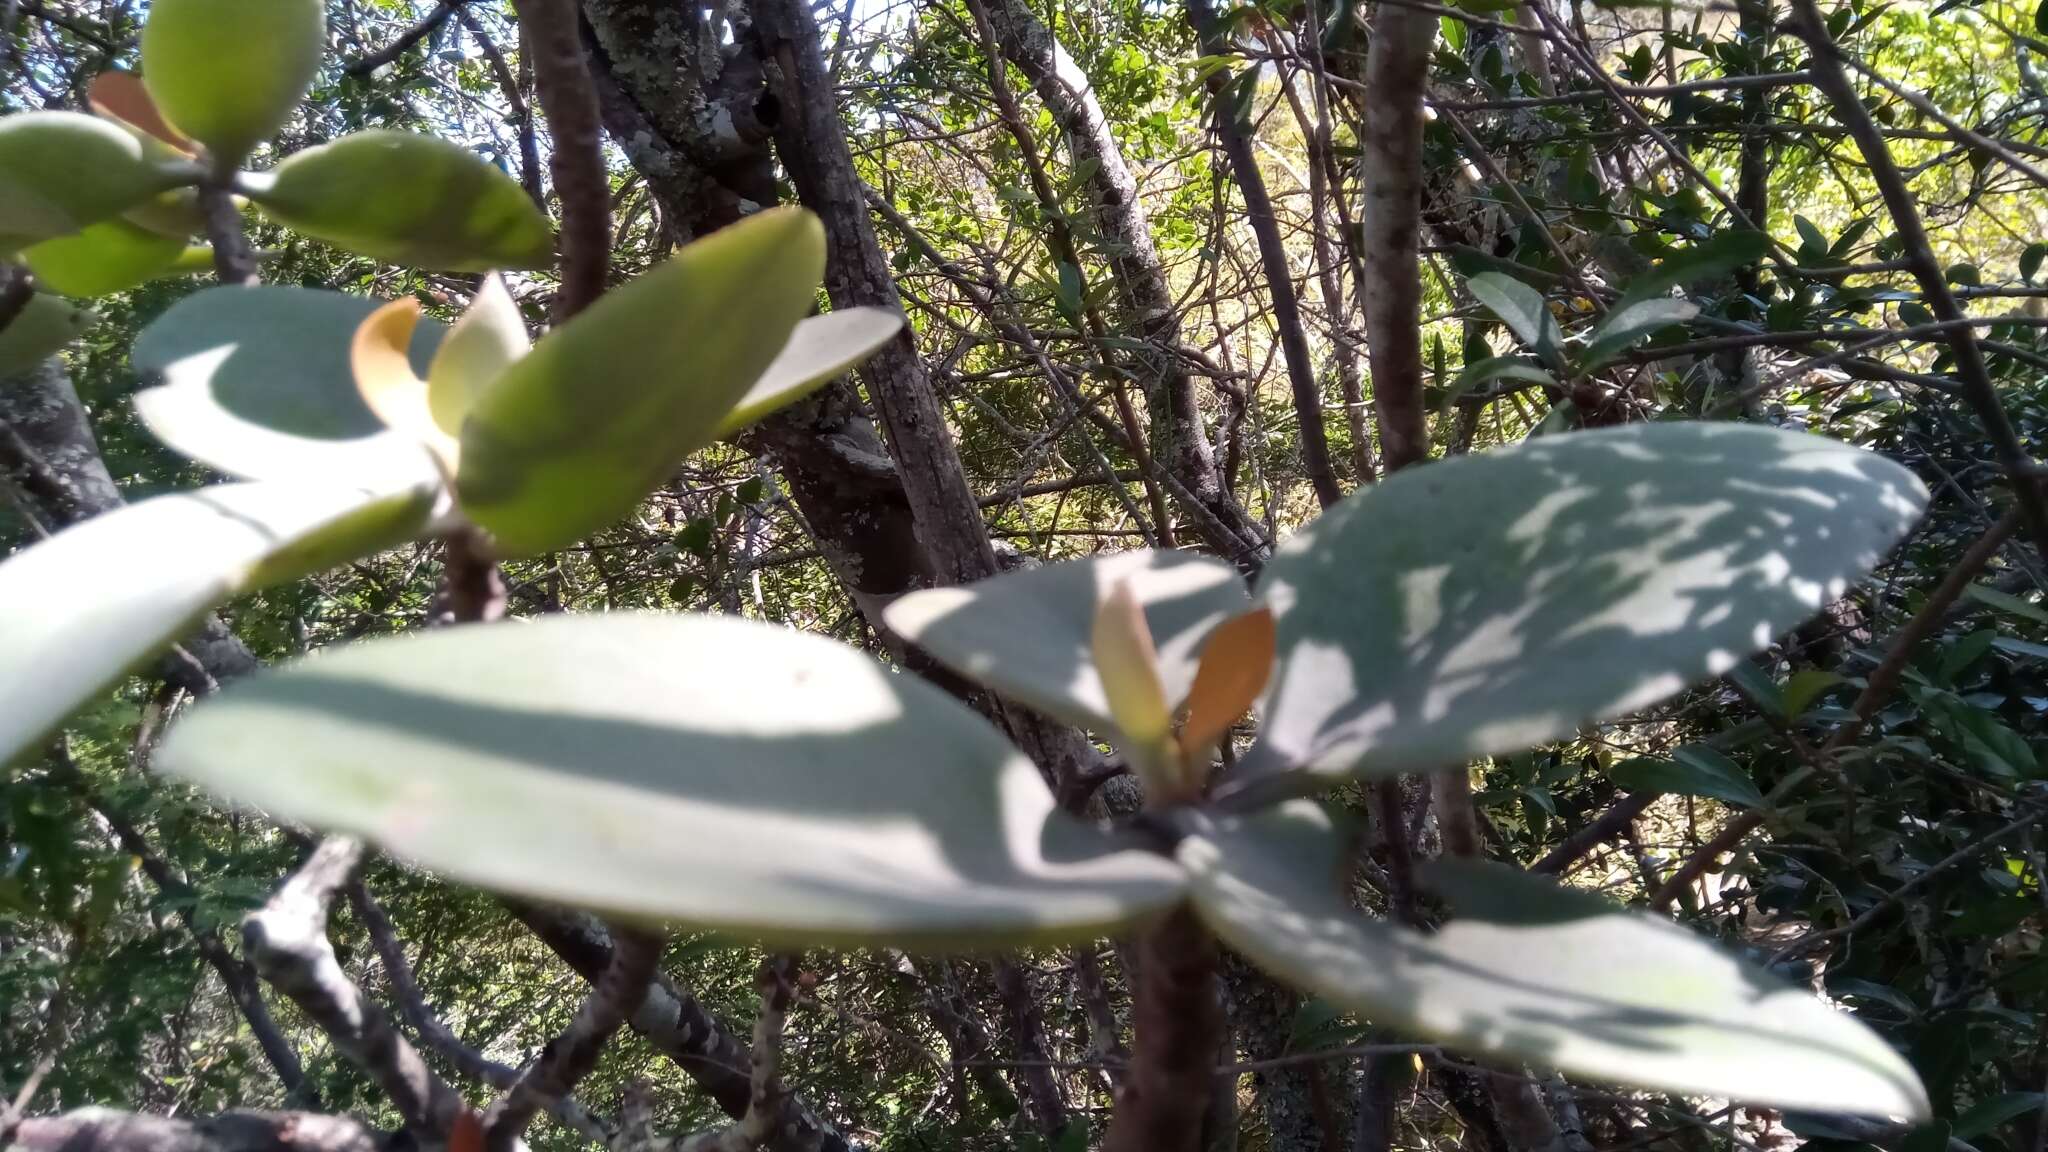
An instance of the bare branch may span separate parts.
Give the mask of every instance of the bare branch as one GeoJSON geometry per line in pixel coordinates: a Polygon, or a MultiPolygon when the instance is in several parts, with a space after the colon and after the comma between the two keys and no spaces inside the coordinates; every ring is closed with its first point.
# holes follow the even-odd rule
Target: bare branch
{"type": "Polygon", "coordinates": [[[350,1118],[303,1112],[230,1112],[199,1121],[136,1114],[101,1108],[87,1108],[57,1116],[23,1118],[1,1143],[24,1152],[388,1152],[389,1137],[350,1118]]]}
{"type": "Polygon", "coordinates": [[[541,1055],[488,1111],[485,1118],[485,1148],[491,1152],[510,1152],[537,1113],[566,1099],[576,1084],[593,1070],[606,1044],[645,999],[662,951],[662,938],[621,928],[613,928],[614,947],[610,963],[564,1032],[548,1044],[541,1055]]]}
{"type": "Polygon", "coordinates": [[[394,62],[419,41],[431,35],[463,6],[468,0],[440,0],[439,6],[425,18],[403,33],[385,47],[346,64],[342,70],[349,76],[364,76],[394,62]]]}
{"type": "Polygon", "coordinates": [[[536,91],[552,137],[551,167],[555,191],[561,206],[561,292],[555,311],[557,323],[575,315],[604,293],[610,265],[610,186],[602,151],[603,136],[598,103],[583,49],[575,0],[514,0],[533,60],[536,91]]]}
{"type": "Polygon", "coordinates": [[[417,1051],[397,1031],[382,1010],[371,1004],[340,966],[327,936],[328,915],[336,895],[351,882],[365,855],[361,843],[343,836],[321,840],[306,860],[264,907],[244,919],[244,950],[263,977],[291,999],[343,1054],[374,1079],[389,1097],[409,1130],[426,1137],[443,1138],[468,1107],[460,1096],[429,1069],[417,1051]]]}

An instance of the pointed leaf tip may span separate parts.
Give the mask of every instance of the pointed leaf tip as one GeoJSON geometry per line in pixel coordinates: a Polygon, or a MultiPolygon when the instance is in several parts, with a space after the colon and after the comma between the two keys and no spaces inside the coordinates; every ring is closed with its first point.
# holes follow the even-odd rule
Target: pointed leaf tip
{"type": "Polygon", "coordinates": [[[1158,667],[1158,654],[1144,614],[1129,579],[1117,582],[1097,609],[1092,632],[1092,650],[1113,716],[1126,738],[1150,746],[1163,740],[1172,721],[1158,667]]]}
{"type": "Polygon", "coordinates": [[[1535,1064],[1596,1081],[1793,1108],[1915,1118],[1928,1116],[1928,1099],[1911,1065],[1872,1030],[1805,991],[1743,962],[1691,931],[1495,865],[1468,865],[1456,892],[1463,914],[1432,935],[1364,917],[1343,898],[1334,875],[1342,846],[1328,815],[1312,802],[1292,801],[1256,816],[1225,820],[1182,841],[1177,856],[1190,871],[1195,908],[1217,934],[1268,972],[1390,1029],[1495,1060],[1535,1064]]]}

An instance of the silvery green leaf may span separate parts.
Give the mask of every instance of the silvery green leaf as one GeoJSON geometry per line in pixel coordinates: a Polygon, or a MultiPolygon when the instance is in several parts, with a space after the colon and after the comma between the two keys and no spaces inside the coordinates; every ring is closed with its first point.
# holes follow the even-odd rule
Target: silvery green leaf
{"type": "Polygon", "coordinates": [[[0,710],[0,763],[27,749],[91,697],[176,639],[203,613],[242,593],[307,574],[402,542],[423,523],[431,508],[432,491],[420,488],[373,493],[351,488],[281,484],[222,485],[143,501],[87,521],[25,548],[0,565],[0,682],[9,686],[6,707],[0,710]]]}
{"type": "Polygon", "coordinates": [[[1190,872],[1195,909],[1220,937],[1269,972],[1387,1029],[1494,1060],[1529,1063],[1600,1082],[1784,1107],[1915,1118],[1928,1116],[1928,1100],[1910,1064],[1854,1018],[1734,956],[1683,928],[1500,866],[1474,862],[1446,863],[1437,879],[1463,914],[1430,934],[1366,918],[1343,897],[1337,879],[1342,842],[1317,804],[1296,800],[1255,816],[1225,820],[1180,842],[1178,857],[1190,872]]]}
{"type": "Polygon", "coordinates": [[[196,708],[170,732],[156,763],[230,798],[294,820],[370,838],[399,856],[458,880],[516,895],[792,944],[976,947],[1091,938],[1178,903],[1185,880],[1174,863],[1061,813],[1035,766],[982,718],[934,687],[827,638],[733,617],[618,613],[461,627],[348,645],[245,680],[196,708]]]}
{"type": "Polygon", "coordinates": [[[888,626],[963,676],[1068,722],[1106,732],[1116,728],[1090,643],[1097,609],[1119,582],[1128,581],[1142,607],[1159,656],[1159,670],[1169,707],[1177,707],[1193,684],[1202,642],[1219,623],[1251,608],[1241,575],[1226,563],[1184,552],[1141,550],[1062,562],[1008,573],[969,585],[919,591],[897,599],[883,613],[888,626]]]}
{"type": "MultiPolygon", "coordinates": [[[[350,363],[350,346],[356,329],[381,301],[300,287],[214,287],[180,300],[140,334],[130,355],[137,370],[160,377],[163,383],[136,393],[135,407],[152,434],[174,450],[229,475],[251,479],[331,479],[341,483],[400,482],[437,475],[431,458],[416,439],[387,430],[360,398],[350,363]]],[[[415,367],[423,376],[446,329],[437,321],[421,320],[409,350],[415,367]]]]}
{"type": "Polygon", "coordinates": [[[1560,435],[1406,470],[1347,499],[1280,546],[1262,574],[1259,591],[1277,613],[1279,665],[1262,707],[1262,738],[1248,765],[1259,772],[1296,767],[1322,775],[1368,775],[1436,769],[1569,736],[1586,723],[1632,713],[1727,669],[1845,593],[1918,518],[1927,492],[1911,472],[1879,456],[1823,437],[1734,424],[1668,423],[1560,435]]]}

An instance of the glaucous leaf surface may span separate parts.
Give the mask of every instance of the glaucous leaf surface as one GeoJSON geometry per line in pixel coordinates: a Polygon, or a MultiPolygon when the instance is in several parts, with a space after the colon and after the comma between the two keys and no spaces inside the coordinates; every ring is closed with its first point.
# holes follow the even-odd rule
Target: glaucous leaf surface
{"type": "Polygon", "coordinates": [[[812,317],[798,324],[786,345],[727,416],[716,438],[731,437],[760,419],[800,399],[861,362],[902,330],[902,316],[878,308],[854,307],[812,317]]]}
{"type": "Polygon", "coordinates": [[[1194,906],[1217,934],[1268,972],[1388,1028],[1485,1057],[1528,1063],[1614,1084],[1780,1106],[1884,1116],[1925,1117],[1928,1100],[1908,1062],[1853,1018],[1681,928],[1505,868],[1469,863],[1445,868],[1438,882],[1465,914],[1431,935],[1367,918],[1350,908],[1336,882],[1341,840],[1318,805],[1297,799],[1255,816],[1226,821],[1181,841],[1177,856],[1191,873],[1194,906]]]}
{"type": "MultiPolygon", "coordinates": [[[[138,336],[131,357],[137,371],[160,375],[164,383],[136,393],[136,409],[155,436],[176,451],[227,474],[250,479],[329,477],[348,484],[433,476],[435,466],[418,440],[388,431],[360,398],[350,365],[350,347],[358,326],[380,305],[380,301],[301,287],[214,287],[180,300],[138,336]]],[[[424,373],[445,330],[438,322],[422,319],[414,332],[410,352],[413,367],[424,373]]]]}
{"type": "Polygon", "coordinates": [[[1735,424],[1682,423],[1571,433],[1406,470],[1344,501],[1283,544],[1264,570],[1258,590],[1277,614],[1279,664],[1262,708],[1262,740],[1246,764],[1253,773],[1300,767],[1314,773],[1368,775],[1435,769],[1568,736],[1587,723],[1633,712],[1723,671],[1837,598],[1905,532],[1923,509],[1927,492],[1909,471],[1877,455],[1821,437],[1735,424]]]}
{"type": "Polygon", "coordinates": [[[1097,611],[1120,581],[1128,581],[1151,631],[1168,708],[1177,708],[1186,697],[1196,676],[1202,643],[1215,626],[1246,611],[1251,605],[1239,572],[1221,561],[1184,552],[1137,550],[1018,570],[970,585],[913,592],[892,602],[883,613],[888,626],[961,675],[1072,724],[1111,732],[1117,728],[1091,646],[1097,611]]]}
{"type": "Polygon", "coordinates": [[[350,645],[244,681],[192,711],[171,733],[156,763],[232,799],[318,826],[367,836],[399,856],[469,884],[637,919],[680,923],[792,944],[975,946],[1088,938],[1177,903],[1185,883],[1176,865],[1061,813],[1033,764],[981,718],[935,688],[826,638],[735,617],[621,613],[469,626],[350,645]]]}
{"type": "Polygon", "coordinates": [[[123,128],[86,114],[67,112],[31,112],[0,117],[0,255],[10,254],[44,239],[63,235],[131,208],[172,187],[180,178],[147,161],[141,140],[123,128]]]}
{"type": "Polygon", "coordinates": [[[473,403],[512,364],[527,354],[533,346],[520,311],[501,277],[494,272],[484,278],[470,306],[453,325],[435,353],[427,378],[428,404],[435,424],[447,435],[456,438],[473,403]]]}
{"type": "Polygon", "coordinates": [[[490,532],[505,555],[524,555],[566,545],[628,514],[684,456],[714,440],[728,413],[775,358],[812,305],[824,266],[824,232],[815,217],[798,209],[762,212],[697,241],[549,333],[475,400],[464,423],[458,489],[464,512],[490,532]]]}
{"type": "Polygon", "coordinates": [[[37,291],[18,314],[0,332],[0,376],[26,371],[57,352],[90,327],[98,318],[93,312],[76,306],[59,297],[37,291]]]}
{"type": "Polygon", "coordinates": [[[169,271],[187,249],[183,238],[168,236],[117,217],[88,226],[80,232],[47,240],[25,250],[21,255],[42,286],[67,296],[90,297],[125,291],[169,271]]]}
{"type": "Polygon", "coordinates": [[[141,37],[143,82],[163,118],[184,135],[205,145],[218,165],[231,166],[283,127],[316,77],[325,45],[325,14],[322,0],[153,0],[141,37]]]}
{"type": "Polygon", "coordinates": [[[553,237],[547,221],[515,180],[469,149],[438,138],[380,129],[358,132],[287,157],[266,180],[251,182],[251,196],[271,218],[304,234],[366,256],[396,264],[453,272],[481,272],[496,268],[541,268],[553,262],[553,237]]]}
{"type": "Polygon", "coordinates": [[[0,710],[0,763],[28,748],[88,699],[171,642],[206,611],[244,592],[307,574],[400,543],[419,527],[431,508],[431,495],[426,488],[377,494],[350,488],[270,483],[222,486],[153,498],[81,523],[0,562],[0,682],[10,686],[7,707],[0,710]]]}

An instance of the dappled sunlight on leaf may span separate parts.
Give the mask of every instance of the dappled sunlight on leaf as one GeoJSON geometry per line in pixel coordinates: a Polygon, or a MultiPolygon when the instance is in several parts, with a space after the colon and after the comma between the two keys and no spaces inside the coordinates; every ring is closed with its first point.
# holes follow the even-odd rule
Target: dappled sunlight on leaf
{"type": "Polygon", "coordinates": [[[1540,892],[1547,882],[1519,874],[1504,915],[1460,917],[1433,935],[1368,919],[1348,906],[1334,877],[1342,842],[1319,806],[1293,800],[1264,815],[1221,822],[1182,841],[1177,857],[1191,870],[1196,907],[1218,935],[1276,975],[1394,1030],[1484,1056],[1527,1062],[1596,1080],[1761,1103],[1879,1115],[1925,1115],[1926,1098],[1910,1066],[1872,1032],[1812,996],[1741,962],[1683,928],[1613,907],[1603,912],[1583,894],[1540,892]]]}
{"type": "Polygon", "coordinates": [[[1202,642],[1216,625],[1251,606],[1237,570],[1216,560],[1185,553],[1141,550],[1059,563],[1006,574],[968,586],[916,592],[891,603],[884,616],[889,626],[959,673],[1071,723],[1114,732],[1116,725],[1091,647],[1096,611],[1119,582],[1128,581],[1152,635],[1167,707],[1176,710],[1194,683],[1202,642]]]}
{"type": "Polygon", "coordinates": [[[1347,501],[1282,545],[1259,587],[1278,616],[1280,666],[1265,704],[1257,767],[1344,774],[1433,769],[1570,735],[1584,723],[1635,711],[1722,671],[1838,597],[1916,520],[1926,495],[1917,478],[1884,458],[1822,438],[1737,425],[1673,424],[1574,434],[1414,469],[1347,501]]]}

